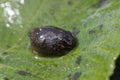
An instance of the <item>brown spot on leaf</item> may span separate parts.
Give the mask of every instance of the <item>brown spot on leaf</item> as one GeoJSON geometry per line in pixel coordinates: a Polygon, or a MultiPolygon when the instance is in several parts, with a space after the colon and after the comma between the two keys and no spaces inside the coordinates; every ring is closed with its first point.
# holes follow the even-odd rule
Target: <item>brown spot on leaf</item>
{"type": "Polygon", "coordinates": [[[93,30],[89,30],[89,34],[92,34],[96,32],[95,29],[91,29],[93,30]]]}
{"type": "Polygon", "coordinates": [[[81,72],[76,72],[76,73],[72,75],[70,73],[68,76],[69,80],[79,80],[79,78],[81,74],[81,72]]]}
{"type": "Polygon", "coordinates": [[[9,80],[8,77],[4,77],[3,80],[9,80]]]}
{"type": "Polygon", "coordinates": [[[5,47],[9,48],[12,46],[8,45],[5,47]]]}
{"type": "Polygon", "coordinates": [[[67,77],[70,79],[72,75],[73,74],[69,74],[67,77]]]}
{"type": "Polygon", "coordinates": [[[70,0],[68,2],[69,5],[72,5],[74,3],[70,0]]]}
{"type": "Polygon", "coordinates": [[[22,76],[31,76],[32,74],[28,72],[24,71],[18,71],[17,73],[22,76]]]}
{"type": "Polygon", "coordinates": [[[78,80],[81,74],[81,72],[76,72],[73,76],[73,80],[78,80]]]}
{"type": "Polygon", "coordinates": [[[106,4],[107,6],[107,0],[100,0],[95,4],[92,6],[95,8],[100,8],[105,6],[106,4]]]}
{"type": "Polygon", "coordinates": [[[103,28],[103,24],[102,24],[98,26],[101,30],[103,28]]]}
{"type": "Polygon", "coordinates": [[[8,54],[8,52],[4,52],[1,54],[6,55],[8,54]]]}
{"type": "Polygon", "coordinates": [[[78,56],[76,60],[76,64],[78,64],[79,65],[81,60],[81,56],[78,56]]]}

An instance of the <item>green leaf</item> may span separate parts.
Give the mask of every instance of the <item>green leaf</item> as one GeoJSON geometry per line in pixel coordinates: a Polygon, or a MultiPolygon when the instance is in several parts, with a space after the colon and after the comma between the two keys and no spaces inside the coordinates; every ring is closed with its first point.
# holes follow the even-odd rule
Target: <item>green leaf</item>
{"type": "Polygon", "coordinates": [[[3,80],[9,79],[10,80],[108,80],[114,69],[114,64],[115,60],[119,54],[120,46],[120,26],[120,12],[120,1],[118,0],[26,0],[23,3],[24,0],[0,0],[0,79],[3,80]],[[28,35],[29,30],[35,27],[47,26],[45,25],[50,25],[58,27],[69,31],[73,31],[74,28],[79,31],[81,32],[76,36],[79,42],[78,46],[67,55],[61,57],[51,58],[38,56],[34,54],[30,47],[30,41],[28,35]]]}

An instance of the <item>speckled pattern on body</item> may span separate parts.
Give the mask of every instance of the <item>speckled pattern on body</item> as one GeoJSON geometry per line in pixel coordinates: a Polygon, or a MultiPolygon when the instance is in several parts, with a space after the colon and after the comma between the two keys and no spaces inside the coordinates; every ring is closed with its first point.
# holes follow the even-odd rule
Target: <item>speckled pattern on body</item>
{"type": "Polygon", "coordinates": [[[29,32],[30,42],[31,40],[31,45],[33,49],[34,50],[40,54],[49,55],[64,55],[66,54],[75,47],[76,43],[76,41],[74,37],[72,36],[71,32],[55,27],[51,26],[44,26],[46,27],[42,27],[36,28],[34,29],[29,32]]]}

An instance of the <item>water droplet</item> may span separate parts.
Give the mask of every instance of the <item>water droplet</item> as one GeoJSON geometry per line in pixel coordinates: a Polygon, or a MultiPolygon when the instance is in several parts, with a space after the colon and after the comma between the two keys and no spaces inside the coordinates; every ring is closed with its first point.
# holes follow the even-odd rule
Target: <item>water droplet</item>
{"type": "Polygon", "coordinates": [[[116,60],[116,57],[113,57],[113,60],[116,60]]]}
{"type": "Polygon", "coordinates": [[[9,28],[10,26],[11,25],[7,23],[6,26],[7,27],[9,28]]]}
{"type": "Polygon", "coordinates": [[[2,3],[1,2],[0,7],[4,8],[2,7],[5,7],[5,5],[6,4],[2,3]]]}
{"type": "MultiPolygon", "coordinates": [[[[5,22],[7,22],[6,25],[6,27],[10,27],[11,26],[7,23],[13,24],[17,24],[15,23],[20,24],[22,24],[22,20],[20,15],[19,8],[20,5],[19,4],[15,6],[12,5],[12,2],[4,2],[0,4],[0,7],[3,8],[3,14],[5,18],[5,22]]],[[[15,0],[14,2],[17,4],[17,3],[15,0]]]]}
{"type": "Polygon", "coordinates": [[[87,67],[89,67],[89,64],[86,64],[87,67]]]}
{"type": "Polygon", "coordinates": [[[80,67],[77,67],[77,69],[80,69],[80,67]]]}
{"type": "Polygon", "coordinates": [[[24,4],[24,0],[20,0],[20,3],[23,4],[24,4]]]}
{"type": "Polygon", "coordinates": [[[33,57],[36,59],[40,59],[41,58],[37,56],[33,57]]]}
{"type": "Polygon", "coordinates": [[[114,67],[112,63],[110,66],[112,69],[114,67]]]}
{"type": "Polygon", "coordinates": [[[20,24],[20,28],[23,28],[22,24],[21,26],[20,24]]]}

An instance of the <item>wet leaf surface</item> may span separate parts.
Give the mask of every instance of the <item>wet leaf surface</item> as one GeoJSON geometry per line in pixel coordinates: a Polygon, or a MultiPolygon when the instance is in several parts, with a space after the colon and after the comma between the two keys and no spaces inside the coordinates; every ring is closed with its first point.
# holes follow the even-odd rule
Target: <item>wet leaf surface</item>
{"type": "Polygon", "coordinates": [[[111,75],[114,71],[114,65],[120,51],[120,26],[120,1],[118,0],[86,0],[88,1],[82,0],[24,0],[0,0],[0,56],[0,79],[5,80],[71,80],[69,79],[76,80],[109,80],[109,79],[111,75]],[[30,45],[30,41],[28,35],[29,30],[36,27],[47,26],[47,25],[58,26],[58,27],[72,32],[74,30],[72,29],[77,29],[77,33],[76,37],[77,37],[79,43],[77,47],[67,55],[60,57],[44,57],[38,56],[33,53],[35,52],[31,50],[30,45]],[[25,75],[27,76],[22,76],[25,75]]]}

